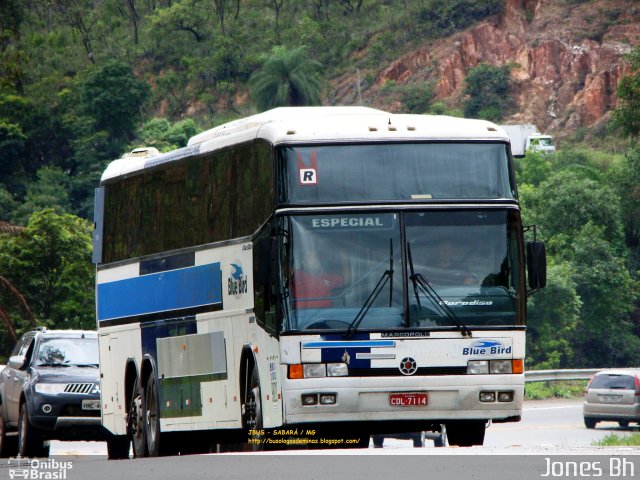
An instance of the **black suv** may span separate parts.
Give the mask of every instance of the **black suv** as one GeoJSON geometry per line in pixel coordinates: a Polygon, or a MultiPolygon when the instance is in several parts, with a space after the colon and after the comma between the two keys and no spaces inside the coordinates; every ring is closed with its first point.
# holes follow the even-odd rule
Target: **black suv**
{"type": "Polygon", "coordinates": [[[0,375],[0,457],[14,456],[19,453],[22,457],[49,456],[49,440],[107,440],[107,434],[101,425],[99,365],[99,353],[96,331],[71,331],[38,329],[23,335],[15,346],[8,363],[0,375]]]}

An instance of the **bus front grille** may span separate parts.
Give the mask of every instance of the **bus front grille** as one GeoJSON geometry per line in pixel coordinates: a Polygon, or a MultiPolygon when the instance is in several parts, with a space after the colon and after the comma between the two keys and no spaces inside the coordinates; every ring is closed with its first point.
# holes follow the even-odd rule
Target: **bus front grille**
{"type": "MultiPolygon", "coordinates": [[[[417,371],[411,376],[425,376],[448,375],[466,375],[467,371],[466,365],[461,367],[422,367],[417,369],[417,371]]],[[[371,368],[367,369],[357,368],[349,368],[349,376],[365,377],[378,376],[404,376],[399,368],[371,368]]]]}

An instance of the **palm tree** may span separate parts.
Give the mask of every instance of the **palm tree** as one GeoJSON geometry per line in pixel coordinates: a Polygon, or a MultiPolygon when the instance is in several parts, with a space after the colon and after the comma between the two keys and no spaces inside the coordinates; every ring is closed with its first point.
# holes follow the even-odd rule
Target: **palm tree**
{"type": "MultiPolygon", "coordinates": [[[[24,296],[13,285],[7,278],[0,274],[0,286],[7,291],[14,298],[18,301],[26,313],[33,327],[37,324],[33,315],[24,296]]],[[[10,334],[14,341],[18,340],[16,328],[14,323],[5,308],[0,303],[0,316],[4,322],[10,334]]],[[[0,234],[16,235],[20,235],[24,232],[24,228],[1,221],[0,222],[0,234]]]]}
{"type": "Polygon", "coordinates": [[[282,46],[277,46],[272,49],[271,54],[263,57],[264,61],[262,68],[252,76],[250,83],[252,96],[259,111],[263,111],[280,106],[298,106],[321,105],[321,98],[320,63],[309,57],[306,47],[302,46],[288,50],[282,46]]]}

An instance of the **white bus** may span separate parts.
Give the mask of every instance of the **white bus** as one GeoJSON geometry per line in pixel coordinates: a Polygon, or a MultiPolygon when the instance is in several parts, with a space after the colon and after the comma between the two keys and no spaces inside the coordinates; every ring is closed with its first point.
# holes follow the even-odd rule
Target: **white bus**
{"type": "Polygon", "coordinates": [[[545,284],[544,245],[533,240],[525,245],[507,134],[491,122],[424,115],[399,115],[362,107],[283,107],[223,125],[191,138],[187,147],[160,155],[155,149],[138,149],[109,165],[96,192],[94,260],[97,265],[96,295],[102,383],[102,422],[113,436],[110,457],[126,456],[131,438],[136,456],[203,450],[211,444],[249,442],[256,448],[293,444],[367,446],[370,434],[434,430],[445,424],[450,445],[482,445],[486,423],[519,421],[524,391],[525,323],[527,293],[545,284]]]}

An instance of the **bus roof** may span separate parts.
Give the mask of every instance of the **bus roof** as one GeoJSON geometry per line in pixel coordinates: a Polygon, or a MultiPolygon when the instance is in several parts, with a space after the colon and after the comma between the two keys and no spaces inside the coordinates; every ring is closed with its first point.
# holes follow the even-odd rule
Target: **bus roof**
{"type": "Polygon", "coordinates": [[[491,140],[508,142],[508,135],[499,127],[489,121],[430,115],[395,114],[371,108],[355,107],[281,107],[224,124],[196,135],[189,140],[187,147],[161,154],[154,148],[136,150],[111,163],[103,173],[102,182],[196,154],[200,154],[261,138],[274,145],[283,144],[367,142],[420,141],[456,141],[491,140]]]}

